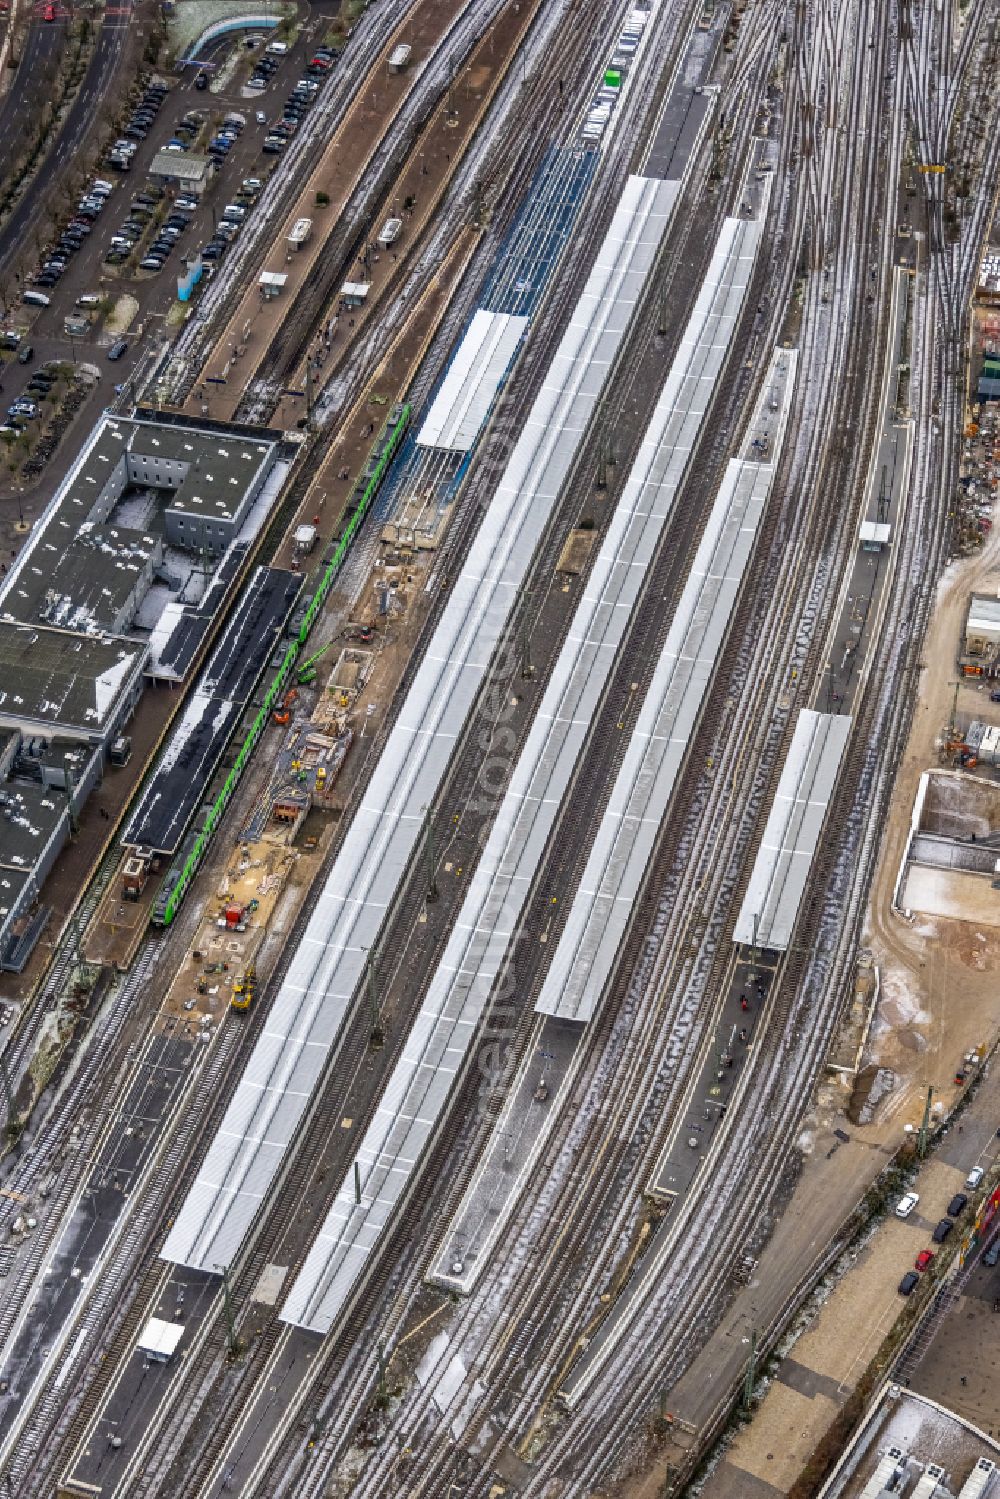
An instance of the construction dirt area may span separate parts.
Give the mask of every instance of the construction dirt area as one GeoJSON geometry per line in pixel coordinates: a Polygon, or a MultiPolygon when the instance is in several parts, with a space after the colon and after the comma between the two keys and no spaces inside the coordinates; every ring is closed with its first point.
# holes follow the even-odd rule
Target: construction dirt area
{"type": "MultiPolygon", "coordinates": [[[[926,639],[918,700],[906,752],[899,767],[870,905],[866,940],[881,979],[881,994],[864,1061],[893,1072],[891,1095],[876,1113],[876,1126],[919,1117],[927,1087],[935,1088],[935,1097],[949,1107],[956,1093],[953,1079],[965,1053],[978,1047],[990,1051],[998,1035],[997,974],[1000,964],[1000,894],[987,877],[910,865],[902,904],[913,913],[909,921],[893,910],[893,897],[907,841],[921,774],[943,765],[942,747],[952,720],[1000,723],[1000,704],[990,702],[989,686],[975,679],[956,684],[956,660],[971,592],[995,590],[1000,574],[1000,541],[994,531],[976,557],[952,563],[940,580],[937,606],[926,639]]],[[[939,797],[926,806],[923,825],[955,837],[992,830],[1000,807],[1000,784],[982,771],[962,777],[946,808],[940,804],[944,777],[929,778],[939,797]]]]}

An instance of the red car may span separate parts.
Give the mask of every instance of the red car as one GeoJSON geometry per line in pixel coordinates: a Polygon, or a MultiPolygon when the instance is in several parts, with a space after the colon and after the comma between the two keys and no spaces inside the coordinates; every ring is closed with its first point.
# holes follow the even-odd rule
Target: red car
{"type": "Polygon", "coordinates": [[[48,23],[53,23],[56,19],[56,8],[54,4],[49,3],[44,6],[43,13],[43,20],[48,23]]]}
{"type": "Polygon", "coordinates": [[[915,1261],[915,1268],[919,1271],[925,1271],[930,1265],[935,1257],[934,1252],[924,1248],[918,1255],[915,1261]]]}

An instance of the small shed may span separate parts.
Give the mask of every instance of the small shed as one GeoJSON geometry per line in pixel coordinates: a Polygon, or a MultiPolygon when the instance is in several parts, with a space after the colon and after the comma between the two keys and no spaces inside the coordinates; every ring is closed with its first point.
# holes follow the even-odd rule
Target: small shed
{"type": "Polygon", "coordinates": [[[153,1362],[168,1363],[173,1356],[185,1332],[183,1325],[152,1317],[147,1323],[138,1340],[137,1347],[153,1362]]]}
{"type": "Polygon", "coordinates": [[[973,593],[970,598],[965,630],[965,649],[967,656],[992,657],[1000,644],[1000,595],[973,593]]]}
{"type": "Polygon", "coordinates": [[[281,294],[287,282],[287,274],[265,271],[260,276],[258,284],[262,297],[266,300],[273,300],[281,294]]]}
{"type": "Polygon", "coordinates": [[[348,308],[359,308],[367,298],[370,288],[370,283],[348,282],[343,284],[340,295],[344,305],[348,308]]]}
{"type": "Polygon", "coordinates": [[[861,524],[859,533],[862,549],[869,552],[880,552],[889,545],[891,537],[891,527],[889,523],[866,521],[861,524]]]}
{"type": "Polygon", "coordinates": [[[407,44],[398,44],[391,53],[388,60],[388,70],[391,75],[399,74],[404,71],[408,64],[411,56],[411,46],[407,44]]]}

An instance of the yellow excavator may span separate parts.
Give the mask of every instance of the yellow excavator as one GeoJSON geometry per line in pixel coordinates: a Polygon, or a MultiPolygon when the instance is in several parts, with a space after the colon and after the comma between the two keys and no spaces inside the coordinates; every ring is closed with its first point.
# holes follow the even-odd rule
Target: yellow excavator
{"type": "Polygon", "coordinates": [[[234,985],[231,1002],[231,1007],[238,1011],[246,1011],[250,1009],[256,992],[256,977],[255,966],[251,963],[234,985]]]}

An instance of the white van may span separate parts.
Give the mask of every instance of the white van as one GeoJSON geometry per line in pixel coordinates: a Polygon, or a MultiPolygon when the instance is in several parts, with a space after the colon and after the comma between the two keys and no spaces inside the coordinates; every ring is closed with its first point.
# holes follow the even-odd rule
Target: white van
{"type": "Polygon", "coordinates": [[[97,309],[101,304],[102,299],[100,295],[95,293],[84,293],[76,298],[75,304],[78,308],[89,309],[97,309]]]}
{"type": "Polygon", "coordinates": [[[43,293],[29,288],[22,293],[22,303],[32,306],[43,307],[47,307],[51,305],[51,298],[43,293]]]}
{"type": "Polygon", "coordinates": [[[273,41],[266,47],[266,52],[279,57],[287,54],[289,50],[289,45],[282,41],[273,41]]]}

